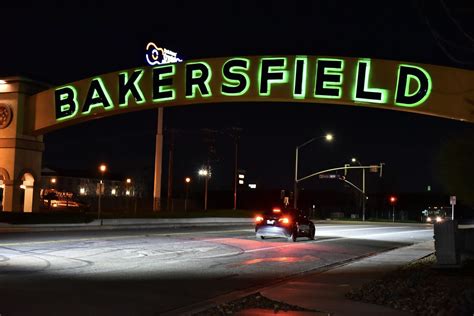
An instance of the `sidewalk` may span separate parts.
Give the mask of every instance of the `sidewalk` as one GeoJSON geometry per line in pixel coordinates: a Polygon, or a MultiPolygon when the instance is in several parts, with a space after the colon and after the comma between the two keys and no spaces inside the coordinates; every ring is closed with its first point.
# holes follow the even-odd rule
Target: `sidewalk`
{"type": "MultiPolygon", "coordinates": [[[[278,314],[283,315],[375,315],[394,316],[411,314],[382,306],[349,300],[344,296],[347,292],[398,268],[408,263],[426,256],[434,252],[434,241],[429,241],[409,246],[400,248],[356,261],[321,273],[316,272],[290,280],[281,284],[260,289],[261,294],[270,299],[321,312],[290,312],[279,311],[278,314]]],[[[274,310],[256,309],[248,309],[234,314],[239,316],[260,315],[274,315],[274,310]]]]}

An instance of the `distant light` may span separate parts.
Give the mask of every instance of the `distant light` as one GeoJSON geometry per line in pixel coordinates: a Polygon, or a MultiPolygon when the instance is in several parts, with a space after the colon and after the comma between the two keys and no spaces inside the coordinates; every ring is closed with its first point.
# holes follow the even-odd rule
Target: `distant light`
{"type": "Polygon", "coordinates": [[[80,193],[81,195],[85,195],[85,188],[80,188],[80,193]]]}
{"type": "Polygon", "coordinates": [[[128,190],[126,190],[126,195],[129,196],[130,195],[130,191],[128,190]]]}
{"type": "Polygon", "coordinates": [[[351,160],[354,164],[357,160],[356,158],[352,158],[351,160]]]}
{"type": "Polygon", "coordinates": [[[238,177],[240,179],[244,179],[245,177],[245,175],[243,174],[239,174],[238,177]]]}
{"type": "Polygon", "coordinates": [[[200,169],[198,172],[199,175],[202,176],[206,176],[208,175],[208,171],[205,169],[200,169]]]}
{"type": "Polygon", "coordinates": [[[111,192],[112,195],[116,195],[116,189],[112,189],[111,192]]]}
{"type": "Polygon", "coordinates": [[[333,139],[333,135],[331,134],[326,134],[326,136],[325,137],[327,141],[332,141],[333,139]]]}
{"type": "Polygon", "coordinates": [[[51,178],[51,180],[50,180],[52,184],[55,184],[57,180],[56,178],[51,178]]]}
{"type": "Polygon", "coordinates": [[[185,180],[186,183],[190,183],[191,182],[191,178],[190,177],[186,177],[185,180]]]}
{"type": "Polygon", "coordinates": [[[431,191],[431,186],[429,184],[427,187],[427,191],[431,191]]]}
{"type": "Polygon", "coordinates": [[[99,169],[102,173],[106,171],[107,170],[107,166],[105,164],[101,164],[99,167],[99,169]]]}
{"type": "Polygon", "coordinates": [[[273,211],[275,213],[280,213],[281,211],[281,209],[279,208],[273,208],[272,212],[273,211]]]}
{"type": "Polygon", "coordinates": [[[8,83],[4,80],[0,80],[0,84],[6,84],[8,83]]]}
{"type": "Polygon", "coordinates": [[[249,188],[254,189],[256,189],[256,184],[248,184],[249,188]]]}
{"type": "Polygon", "coordinates": [[[244,180],[239,180],[239,184],[243,185],[244,184],[244,180]]]}
{"type": "Polygon", "coordinates": [[[126,181],[127,184],[130,184],[131,182],[131,178],[127,178],[126,181]]]}

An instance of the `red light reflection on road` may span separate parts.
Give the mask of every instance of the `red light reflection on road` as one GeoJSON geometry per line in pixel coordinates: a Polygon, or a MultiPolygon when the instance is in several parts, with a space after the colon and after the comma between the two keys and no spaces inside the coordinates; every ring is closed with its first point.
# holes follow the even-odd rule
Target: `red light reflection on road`
{"type": "Polygon", "coordinates": [[[300,257],[279,257],[263,258],[259,258],[248,260],[241,263],[244,265],[250,265],[268,262],[290,263],[309,261],[320,260],[318,259],[320,258],[312,256],[307,255],[300,257]]]}

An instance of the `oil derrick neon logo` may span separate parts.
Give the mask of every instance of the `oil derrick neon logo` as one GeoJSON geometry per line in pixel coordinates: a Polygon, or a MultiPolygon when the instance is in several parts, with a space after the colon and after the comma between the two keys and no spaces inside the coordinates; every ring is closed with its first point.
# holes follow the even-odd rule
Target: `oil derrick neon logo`
{"type": "Polygon", "coordinates": [[[173,63],[181,62],[183,60],[177,57],[177,53],[172,51],[165,48],[157,47],[157,45],[152,42],[149,42],[146,47],[146,60],[148,64],[152,66],[157,65],[173,63]]]}

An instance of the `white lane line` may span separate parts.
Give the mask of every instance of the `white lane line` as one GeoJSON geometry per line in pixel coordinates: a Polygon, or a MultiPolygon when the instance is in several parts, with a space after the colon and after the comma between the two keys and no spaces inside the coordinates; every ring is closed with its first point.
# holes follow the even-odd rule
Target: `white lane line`
{"type": "MultiPolygon", "coordinates": [[[[360,228],[342,229],[329,230],[332,231],[339,232],[352,231],[369,230],[386,229],[393,229],[391,228],[397,229],[401,229],[408,228],[403,226],[400,226],[396,227],[376,227],[360,228]]],[[[317,231],[318,230],[318,226],[316,226],[317,231]]],[[[322,229],[320,228],[319,228],[320,230],[322,229]]]]}
{"type": "Polygon", "coordinates": [[[365,235],[362,237],[370,237],[379,236],[388,235],[397,234],[414,233],[426,233],[431,232],[428,230],[413,230],[409,231],[393,232],[382,233],[374,234],[365,235]]]}

